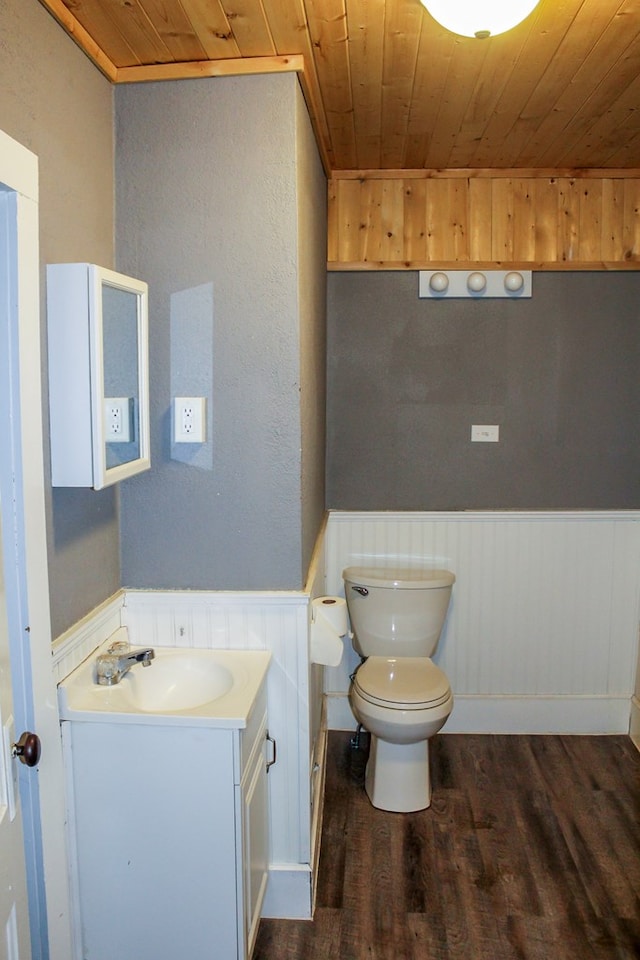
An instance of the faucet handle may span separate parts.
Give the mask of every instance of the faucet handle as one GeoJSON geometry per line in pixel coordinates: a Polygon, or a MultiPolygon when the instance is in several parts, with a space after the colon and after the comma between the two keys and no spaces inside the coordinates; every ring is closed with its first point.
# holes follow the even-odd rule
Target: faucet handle
{"type": "Polygon", "coordinates": [[[96,682],[101,685],[111,685],[118,682],[121,674],[119,658],[117,654],[107,653],[97,657],[96,662],[96,682]]]}
{"type": "Polygon", "coordinates": [[[108,650],[108,654],[119,655],[125,654],[129,652],[130,648],[130,643],[127,641],[117,641],[109,646],[108,650]]]}

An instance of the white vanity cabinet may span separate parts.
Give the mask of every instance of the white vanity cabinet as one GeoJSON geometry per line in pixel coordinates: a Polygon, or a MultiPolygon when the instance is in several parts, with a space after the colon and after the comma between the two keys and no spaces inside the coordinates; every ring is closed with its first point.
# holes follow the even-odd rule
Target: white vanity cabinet
{"type": "Polygon", "coordinates": [[[247,960],[252,953],[268,876],[267,766],[272,747],[268,742],[265,686],[263,682],[243,729],[190,724],[188,717],[122,722],[62,721],[63,739],[68,776],[70,841],[76,914],[76,960],[156,960],[186,957],[192,960],[247,960]]]}
{"type": "Polygon", "coordinates": [[[52,485],[57,486],[102,488],[150,468],[149,437],[148,347],[148,290],[145,282],[84,262],[47,265],[47,314],[52,485]]]}

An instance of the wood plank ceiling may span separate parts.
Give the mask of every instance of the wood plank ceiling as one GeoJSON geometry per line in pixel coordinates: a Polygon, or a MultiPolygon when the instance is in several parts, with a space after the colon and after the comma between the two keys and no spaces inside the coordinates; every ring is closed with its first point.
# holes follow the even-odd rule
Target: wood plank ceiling
{"type": "Polygon", "coordinates": [[[509,33],[485,40],[467,39],[448,33],[433,20],[418,0],[40,0],[113,82],[298,69],[328,174],[346,170],[400,170],[485,168],[627,169],[640,167],[640,0],[542,0],[526,21],[509,33]]]}

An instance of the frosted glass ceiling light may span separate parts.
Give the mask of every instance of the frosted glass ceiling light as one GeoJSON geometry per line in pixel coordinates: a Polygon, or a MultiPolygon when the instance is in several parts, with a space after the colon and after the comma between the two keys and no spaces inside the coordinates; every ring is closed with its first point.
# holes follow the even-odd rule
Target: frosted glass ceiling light
{"type": "Polygon", "coordinates": [[[507,273],[504,279],[504,286],[507,291],[514,293],[516,293],[524,287],[524,278],[520,272],[512,271],[507,273]]]}
{"type": "Polygon", "coordinates": [[[481,39],[503,33],[513,28],[527,17],[537,5],[540,0],[422,0],[423,4],[434,19],[448,30],[459,35],[481,39]]]}
{"type": "Polygon", "coordinates": [[[469,291],[476,294],[481,293],[485,290],[487,283],[485,275],[480,272],[471,272],[467,279],[467,287],[469,291]]]}
{"type": "Polygon", "coordinates": [[[429,283],[430,288],[437,293],[445,293],[449,285],[449,280],[446,274],[442,272],[436,272],[431,275],[429,283]]]}

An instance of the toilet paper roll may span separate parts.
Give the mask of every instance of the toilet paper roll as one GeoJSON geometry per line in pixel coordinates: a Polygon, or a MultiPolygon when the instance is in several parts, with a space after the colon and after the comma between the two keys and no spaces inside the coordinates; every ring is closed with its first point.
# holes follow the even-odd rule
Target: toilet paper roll
{"type": "Polygon", "coordinates": [[[326,596],[317,598],[312,601],[312,619],[315,621],[322,619],[329,623],[338,636],[344,636],[348,631],[348,620],[346,599],[339,597],[326,596]]]}
{"type": "Polygon", "coordinates": [[[312,663],[330,666],[338,666],[341,661],[344,649],[344,645],[341,637],[347,633],[348,627],[346,602],[340,597],[319,597],[312,602],[312,621],[310,631],[310,658],[312,663]]]}

